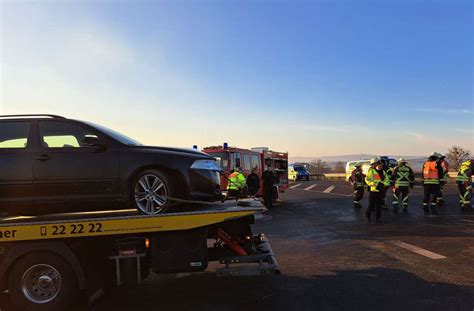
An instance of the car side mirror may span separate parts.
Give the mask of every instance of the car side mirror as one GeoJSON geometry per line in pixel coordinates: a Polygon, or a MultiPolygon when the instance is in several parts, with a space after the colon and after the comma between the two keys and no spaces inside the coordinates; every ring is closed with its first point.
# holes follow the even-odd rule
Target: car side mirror
{"type": "Polygon", "coordinates": [[[81,144],[82,146],[89,147],[99,147],[103,148],[106,146],[98,137],[92,136],[86,136],[82,139],[81,144]]]}

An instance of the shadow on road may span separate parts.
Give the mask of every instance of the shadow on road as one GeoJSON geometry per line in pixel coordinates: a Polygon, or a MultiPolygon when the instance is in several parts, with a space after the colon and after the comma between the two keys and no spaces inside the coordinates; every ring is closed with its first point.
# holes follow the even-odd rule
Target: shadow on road
{"type": "MultiPolygon", "coordinates": [[[[382,310],[462,310],[471,311],[474,307],[474,287],[462,286],[452,284],[428,282],[402,270],[375,268],[366,270],[333,271],[331,275],[321,275],[305,277],[292,276],[245,278],[217,278],[213,273],[206,273],[185,278],[165,277],[150,279],[140,286],[115,289],[95,305],[91,310],[241,310],[382,310]]],[[[8,296],[4,292],[0,297],[1,311],[13,311],[8,302],[8,296]]],[[[80,308],[85,310],[90,308],[80,308]]]]}
{"type": "Polygon", "coordinates": [[[428,282],[404,271],[384,268],[377,268],[366,270],[334,271],[333,275],[306,277],[284,276],[273,278],[268,277],[254,278],[238,278],[222,279],[210,274],[197,275],[182,279],[171,278],[151,280],[139,287],[128,289],[118,289],[96,305],[93,310],[244,310],[401,310],[472,310],[474,306],[474,288],[444,283],[436,283],[428,282]]]}

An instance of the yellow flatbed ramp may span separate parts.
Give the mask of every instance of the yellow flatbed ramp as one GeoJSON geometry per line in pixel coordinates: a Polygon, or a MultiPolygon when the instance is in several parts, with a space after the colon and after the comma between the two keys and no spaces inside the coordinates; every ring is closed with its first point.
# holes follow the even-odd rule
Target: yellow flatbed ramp
{"type": "Polygon", "coordinates": [[[138,214],[134,211],[128,210],[57,214],[37,216],[0,217],[0,242],[12,242],[21,241],[87,237],[151,232],[187,230],[219,223],[229,220],[252,215],[263,211],[264,207],[259,201],[251,200],[244,200],[238,206],[235,202],[229,202],[224,204],[204,206],[188,212],[159,214],[151,216],[138,214]]]}

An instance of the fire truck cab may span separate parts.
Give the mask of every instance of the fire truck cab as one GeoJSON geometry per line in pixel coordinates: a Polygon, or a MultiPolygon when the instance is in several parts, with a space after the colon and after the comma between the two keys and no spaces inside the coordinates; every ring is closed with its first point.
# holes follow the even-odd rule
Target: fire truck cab
{"type": "Polygon", "coordinates": [[[261,183],[260,189],[256,196],[263,196],[263,186],[262,175],[266,166],[272,167],[278,180],[273,193],[274,200],[278,200],[278,192],[284,192],[288,187],[288,153],[277,152],[269,150],[267,147],[261,147],[249,149],[234,147],[230,147],[225,143],[221,146],[213,146],[204,148],[202,151],[207,153],[214,157],[218,162],[222,170],[221,175],[221,189],[226,192],[227,186],[227,178],[236,166],[240,167],[243,174],[247,176],[254,170],[256,174],[260,177],[261,183]]]}

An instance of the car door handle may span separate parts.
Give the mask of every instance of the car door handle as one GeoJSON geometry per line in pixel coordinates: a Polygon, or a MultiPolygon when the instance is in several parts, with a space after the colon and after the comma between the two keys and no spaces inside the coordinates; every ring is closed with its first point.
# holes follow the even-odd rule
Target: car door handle
{"type": "Polygon", "coordinates": [[[45,154],[41,155],[37,157],[36,156],[36,160],[41,161],[46,161],[52,158],[50,157],[52,156],[46,155],[48,154],[45,154]]]}

